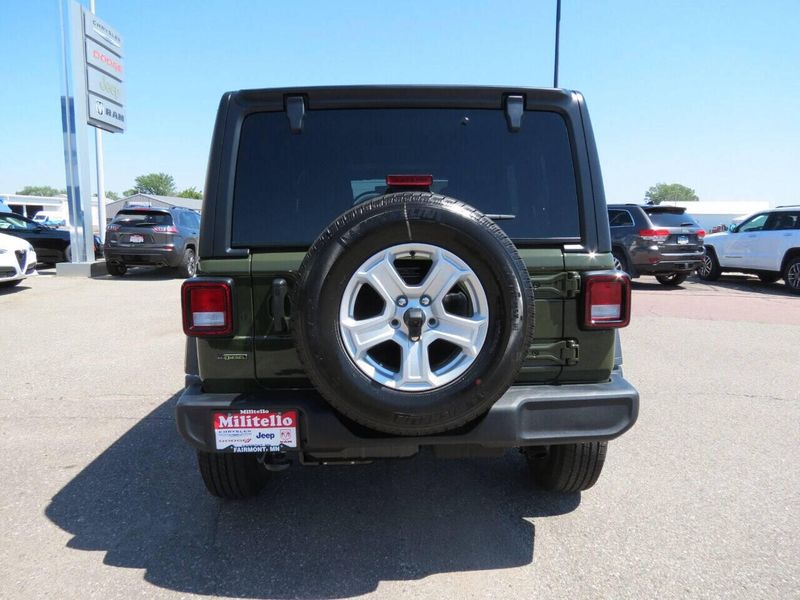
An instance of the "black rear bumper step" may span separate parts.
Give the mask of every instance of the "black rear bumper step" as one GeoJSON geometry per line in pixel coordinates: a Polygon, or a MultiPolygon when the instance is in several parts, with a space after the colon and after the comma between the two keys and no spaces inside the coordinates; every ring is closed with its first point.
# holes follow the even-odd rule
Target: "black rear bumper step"
{"type": "Polygon", "coordinates": [[[617,369],[608,382],[598,383],[558,385],[512,386],[493,406],[487,414],[470,429],[421,437],[394,436],[374,433],[367,437],[360,435],[344,421],[315,390],[265,390],[264,395],[242,394],[204,394],[198,379],[192,376],[176,406],[177,427],[181,435],[195,448],[209,452],[216,452],[211,413],[219,410],[264,408],[278,411],[296,408],[300,413],[300,452],[315,455],[338,455],[363,458],[413,455],[421,446],[470,445],[491,448],[505,448],[609,440],[617,437],[632,427],[638,416],[639,394],[617,369]]]}

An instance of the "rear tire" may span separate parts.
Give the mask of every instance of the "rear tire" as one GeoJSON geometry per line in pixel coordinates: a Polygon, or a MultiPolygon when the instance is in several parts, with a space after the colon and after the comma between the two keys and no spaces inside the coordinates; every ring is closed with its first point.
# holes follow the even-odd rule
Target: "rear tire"
{"type": "Polygon", "coordinates": [[[124,264],[120,263],[108,262],[106,266],[107,266],[107,270],[110,275],[120,277],[118,276],[122,276],[127,272],[127,268],[124,264]]]}
{"type": "Polygon", "coordinates": [[[67,262],[67,263],[71,262],[71,245],[67,245],[64,250],[63,257],[63,262],[67,262]]]}
{"type": "Polygon", "coordinates": [[[786,265],[783,272],[783,278],[787,289],[796,294],[800,294],[800,256],[795,256],[787,261],[786,265]]]}
{"type": "Polygon", "coordinates": [[[630,274],[627,258],[621,250],[614,248],[612,252],[614,263],[614,269],[625,272],[630,274]]]}
{"type": "Polygon", "coordinates": [[[714,281],[718,280],[722,272],[714,250],[711,248],[706,248],[706,252],[703,256],[702,261],[696,272],[699,278],[705,281],[714,281]]]}
{"type": "Polygon", "coordinates": [[[198,451],[197,454],[200,473],[207,490],[213,495],[224,499],[239,500],[257,495],[265,485],[269,475],[265,468],[257,462],[255,455],[247,454],[210,453],[198,451]]]}
{"type": "Polygon", "coordinates": [[[181,276],[185,278],[190,278],[195,276],[197,268],[197,261],[195,251],[191,248],[185,248],[183,259],[178,269],[178,271],[181,276]]]}
{"type": "Polygon", "coordinates": [[[538,453],[533,449],[524,449],[527,458],[531,477],[538,486],[546,490],[571,493],[587,490],[595,484],[599,477],[603,467],[607,450],[607,442],[589,442],[574,444],[556,445],[550,446],[545,455],[538,453]]]}
{"type": "Polygon", "coordinates": [[[656,275],[656,279],[663,285],[673,287],[679,286],[681,284],[686,281],[688,275],[685,273],[669,273],[671,274],[656,275]]]}

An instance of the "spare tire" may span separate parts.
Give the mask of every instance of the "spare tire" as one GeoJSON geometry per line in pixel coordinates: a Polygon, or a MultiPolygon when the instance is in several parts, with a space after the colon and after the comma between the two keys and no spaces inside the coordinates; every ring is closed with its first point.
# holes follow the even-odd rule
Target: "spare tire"
{"type": "Polygon", "coordinates": [[[349,418],[376,431],[400,435],[426,435],[460,427],[484,414],[515,380],[531,341],[534,319],[533,291],[530,277],[510,238],[489,218],[464,202],[431,193],[401,192],[381,196],[354,207],[335,220],[314,243],[302,263],[293,299],[293,332],[298,353],[311,382],[332,406],[349,418]]]}

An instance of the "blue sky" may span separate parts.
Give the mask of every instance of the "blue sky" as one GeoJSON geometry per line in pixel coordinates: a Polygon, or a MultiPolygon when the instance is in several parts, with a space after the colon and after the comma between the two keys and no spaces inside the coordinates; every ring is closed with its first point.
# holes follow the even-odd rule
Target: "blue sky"
{"type": "MultiPolygon", "coordinates": [[[[555,0],[487,2],[469,1],[337,2],[97,0],[97,13],[125,36],[128,132],[105,136],[107,188],[119,192],[132,186],[135,175],[156,171],[172,173],[179,187],[203,186],[212,125],[220,94],[229,89],[293,85],[421,83],[551,86],[555,0]]],[[[679,182],[693,187],[704,200],[766,200],[772,203],[800,203],[797,181],[800,164],[800,2],[790,0],[767,2],[667,2],[563,0],[561,86],[582,91],[587,98],[600,151],[609,201],[637,201],[656,181],[679,182]]],[[[13,193],[27,184],[65,185],[59,102],[58,0],[2,1],[0,41],[0,193],[13,193]]]]}

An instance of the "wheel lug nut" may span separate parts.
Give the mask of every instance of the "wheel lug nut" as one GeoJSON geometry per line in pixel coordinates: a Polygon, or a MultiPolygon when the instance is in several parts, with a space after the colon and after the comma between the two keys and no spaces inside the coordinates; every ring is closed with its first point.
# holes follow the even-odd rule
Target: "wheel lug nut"
{"type": "Polygon", "coordinates": [[[408,303],[408,299],[404,296],[399,296],[396,300],[396,304],[401,307],[405,307],[408,303]]]}
{"type": "Polygon", "coordinates": [[[425,295],[420,298],[420,304],[423,306],[429,306],[431,303],[431,299],[429,296],[425,295]]]}
{"type": "Polygon", "coordinates": [[[400,323],[398,319],[392,319],[390,323],[390,325],[394,328],[395,328],[399,327],[400,323]]]}
{"type": "Polygon", "coordinates": [[[437,320],[434,318],[430,318],[428,321],[428,325],[432,327],[435,327],[437,324],[437,320]]]}

